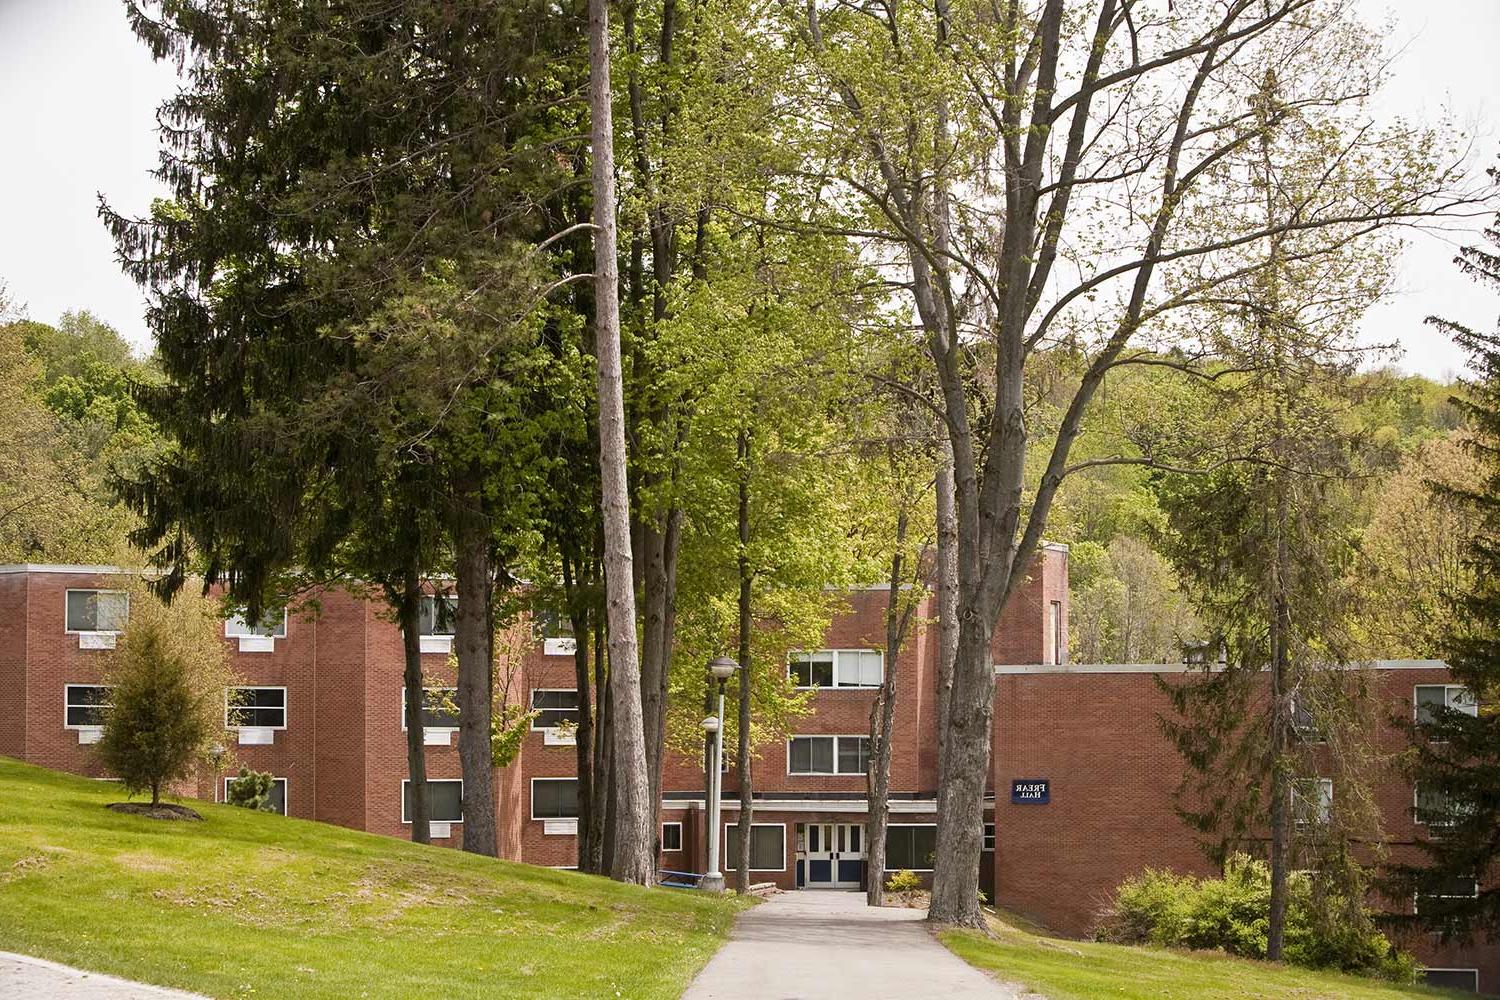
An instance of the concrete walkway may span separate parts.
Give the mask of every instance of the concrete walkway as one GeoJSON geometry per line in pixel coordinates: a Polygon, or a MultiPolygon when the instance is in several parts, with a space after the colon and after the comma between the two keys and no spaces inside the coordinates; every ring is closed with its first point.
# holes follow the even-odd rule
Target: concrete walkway
{"type": "Polygon", "coordinates": [[[949,952],[926,929],[923,910],[866,906],[863,893],[808,890],[779,894],[741,914],[730,938],[689,987],[682,1000],[938,1000],[1018,1000],[1029,995],[1017,987],[1002,985],[949,952]]]}
{"type": "Polygon", "coordinates": [[[0,998],[7,1000],[205,1000],[200,995],[132,982],[101,974],[87,972],[43,960],[6,952],[0,952],[0,998]]]}

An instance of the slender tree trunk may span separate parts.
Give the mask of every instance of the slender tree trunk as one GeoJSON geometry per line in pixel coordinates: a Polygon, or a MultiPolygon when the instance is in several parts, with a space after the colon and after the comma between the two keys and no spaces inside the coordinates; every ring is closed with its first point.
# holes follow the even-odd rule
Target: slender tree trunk
{"type": "Polygon", "coordinates": [[[608,874],[609,854],[606,849],[606,827],[609,810],[611,770],[610,765],[611,734],[612,730],[609,691],[607,678],[603,620],[595,609],[593,626],[594,689],[597,709],[593,765],[593,801],[590,808],[590,870],[599,874],[608,874]]]}
{"type": "Polygon", "coordinates": [[[667,588],[665,556],[666,532],[650,522],[643,525],[642,544],[644,563],[641,680],[643,730],[645,738],[649,812],[651,817],[653,859],[659,858],[660,780],[663,748],[656,737],[666,710],[664,695],[665,665],[665,627],[667,588]]]}
{"type": "Polygon", "coordinates": [[[889,813],[889,785],[895,705],[897,696],[896,669],[903,638],[903,615],[901,609],[901,592],[903,553],[908,527],[908,514],[903,510],[898,513],[894,551],[891,561],[886,619],[886,643],[885,670],[881,690],[870,712],[871,751],[867,764],[868,823],[866,833],[867,905],[880,906],[883,901],[886,835],[889,813]]]}
{"type": "Polygon", "coordinates": [[[411,831],[411,841],[425,844],[430,842],[430,809],[425,767],[425,750],[422,717],[424,698],[420,643],[420,613],[422,594],[420,574],[416,566],[412,565],[404,572],[400,591],[387,587],[387,598],[396,606],[403,639],[406,742],[411,831]]]}
{"type": "Polygon", "coordinates": [[[952,449],[945,430],[940,433],[940,456],[935,479],[936,511],[937,582],[936,595],[939,635],[936,706],[939,768],[941,772],[947,739],[948,708],[951,698],[954,663],[957,655],[959,631],[958,609],[957,523],[952,449]]]}
{"type": "Polygon", "coordinates": [[[575,640],[574,664],[575,680],[578,696],[578,718],[576,732],[575,756],[578,785],[578,863],[580,871],[593,872],[592,859],[595,853],[591,839],[593,832],[594,792],[593,749],[594,744],[593,715],[591,708],[588,615],[584,609],[577,606],[569,616],[575,640]]]}
{"type": "Polygon", "coordinates": [[[752,688],[751,639],[751,601],[752,571],[749,559],[750,525],[749,515],[750,493],[750,446],[748,433],[742,428],[739,433],[737,448],[739,463],[738,528],[739,542],[738,562],[739,592],[738,598],[739,668],[738,741],[737,766],[739,777],[739,856],[737,860],[737,890],[746,893],[751,883],[752,834],[753,826],[753,794],[751,768],[751,710],[752,688]]]}
{"type": "Polygon", "coordinates": [[[617,833],[610,874],[618,880],[645,885],[653,884],[652,836],[636,630],[620,345],[613,141],[607,0],[589,0],[590,93],[593,203],[595,230],[595,290],[600,448],[610,669],[613,704],[612,798],[616,803],[617,833]]]}
{"type": "Polygon", "coordinates": [[[457,597],[454,638],[458,666],[457,695],[459,714],[458,747],[463,779],[463,850],[496,857],[497,853],[497,832],[494,797],[492,736],[493,714],[493,669],[491,540],[476,478],[460,478],[455,483],[454,537],[457,597]]]}

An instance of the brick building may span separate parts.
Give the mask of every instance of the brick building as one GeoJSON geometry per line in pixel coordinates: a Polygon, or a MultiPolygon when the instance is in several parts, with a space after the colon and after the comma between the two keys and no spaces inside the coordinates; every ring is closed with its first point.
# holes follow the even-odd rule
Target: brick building
{"type": "MultiPolygon", "coordinates": [[[[1207,863],[1173,810],[1172,795],[1184,767],[1155,722],[1169,708],[1156,678],[1185,670],[1181,665],[1073,665],[1067,661],[1067,551],[1049,545],[995,630],[996,683],[991,785],[1001,793],[986,810],[981,883],[997,902],[1065,934],[1087,934],[1119,881],[1149,866],[1207,874],[1207,863]]],[[[317,614],[298,610],[254,630],[233,619],[224,627],[234,669],[244,685],[225,698],[235,737],[234,760],[277,777],[277,805],[289,815],[407,837],[401,636],[377,603],[333,590],[319,596],[317,614]]],[[[883,678],[884,588],[853,591],[820,650],[794,655],[787,669],[800,686],[812,688],[813,711],[784,739],[761,749],[754,768],[753,879],[792,888],[854,888],[864,881],[865,759],[873,687],[883,678]]],[[[119,571],[106,566],[0,566],[0,754],[67,771],[105,778],[91,749],[108,692],[101,684],[101,649],[110,648],[124,613],[119,571]]],[[[576,862],[575,748],[564,725],[576,703],[573,658],[566,640],[543,639],[513,658],[502,683],[509,699],[541,710],[513,765],[496,772],[500,854],[532,864],[569,867],[576,862]]],[[[919,625],[898,662],[888,867],[930,870],[936,823],[936,629],[919,625]]],[[[663,772],[662,868],[701,872],[707,834],[702,761],[669,754],[663,772]]],[[[435,689],[424,728],[435,843],[459,843],[463,785],[450,707],[435,689]]],[[[1407,943],[1442,982],[1500,993],[1500,948],[1441,949],[1420,937],[1407,943]]],[[[1449,690],[1447,671],[1436,661],[1378,663],[1380,693],[1392,713],[1449,690]]],[[[1392,852],[1410,851],[1415,838],[1411,787],[1393,772],[1377,788],[1392,852]]],[[[441,688],[452,684],[443,618],[432,605],[424,616],[424,672],[441,688]]],[[[738,829],[737,774],[725,772],[721,855],[730,871],[738,829]]],[[[225,774],[202,779],[197,795],[223,800],[225,774]]],[[[1391,726],[1379,738],[1394,747],[1401,737],[1391,726]]]]}

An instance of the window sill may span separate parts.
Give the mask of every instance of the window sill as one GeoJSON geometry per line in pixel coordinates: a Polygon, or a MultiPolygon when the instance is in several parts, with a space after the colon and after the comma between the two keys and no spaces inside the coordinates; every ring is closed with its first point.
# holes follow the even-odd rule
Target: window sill
{"type": "Polygon", "coordinates": [[[543,835],[577,835],[577,818],[566,818],[564,819],[544,819],[543,835]]]}
{"type": "Polygon", "coordinates": [[[555,728],[544,728],[543,733],[543,741],[545,746],[577,746],[576,731],[565,733],[560,732],[555,728]]]}
{"type": "Polygon", "coordinates": [[[107,650],[116,648],[118,633],[114,632],[78,632],[78,648],[85,650],[107,650]]]}
{"type": "Polygon", "coordinates": [[[237,741],[239,745],[274,745],[276,729],[269,727],[240,727],[238,730],[237,741]]]}

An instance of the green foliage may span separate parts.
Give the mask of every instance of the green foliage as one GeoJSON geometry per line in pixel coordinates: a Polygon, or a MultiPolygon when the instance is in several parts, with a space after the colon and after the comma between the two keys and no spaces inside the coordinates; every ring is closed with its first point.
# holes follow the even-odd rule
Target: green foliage
{"type": "MultiPolygon", "coordinates": [[[[1222,878],[1197,878],[1151,869],[1119,886],[1113,907],[1096,934],[1101,941],[1223,951],[1234,956],[1259,959],[1266,957],[1270,892],[1270,869],[1264,862],[1240,853],[1230,856],[1222,878]]],[[[1415,982],[1416,966],[1411,956],[1398,952],[1374,926],[1362,905],[1350,906],[1348,900],[1318,896],[1306,872],[1291,875],[1284,960],[1292,964],[1381,977],[1398,982],[1415,982]]]]}
{"type": "Polygon", "coordinates": [[[106,662],[104,680],[111,688],[111,706],[105,711],[103,734],[97,748],[101,763],[133,794],[148,790],[154,806],[169,786],[190,776],[197,765],[208,761],[225,745],[224,694],[230,678],[216,604],[208,599],[184,597],[167,606],[142,586],[132,589],[128,624],[106,662]]]}
{"type": "Polygon", "coordinates": [[[539,713],[515,704],[505,704],[492,715],[491,753],[493,764],[497,767],[506,767],[514,762],[533,721],[539,713]]]}
{"type": "Polygon", "coordinates": [[[886,891],[900,897],[904,905],[908,905],[923,888],[923,884],[919,876],[910,870],[902,869],[891,874],[887,879],[885,886],[886,891]]]}
{"type": "Polygon", "coordinates": [[[226,804],[262,811],[274,811],[272,796],[274,781],[273,775],[268,772],[259,772],[242,765],[237,776],[227,783],[226,804]]]}

